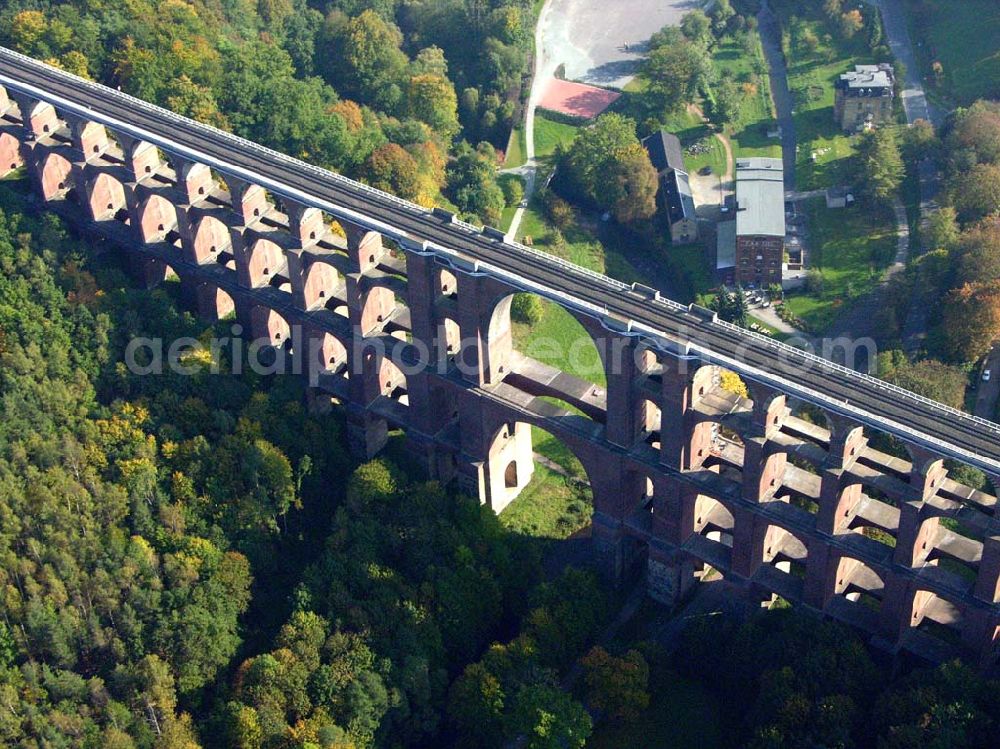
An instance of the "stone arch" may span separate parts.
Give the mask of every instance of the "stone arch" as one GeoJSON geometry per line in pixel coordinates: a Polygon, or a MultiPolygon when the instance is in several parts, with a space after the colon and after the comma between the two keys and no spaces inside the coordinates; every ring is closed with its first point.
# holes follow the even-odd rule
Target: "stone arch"
{"type": "Polygon", "coordinates": [[[635,365],[638,372],[650,378],[655,382],[660,383],[665,369],[661,353],[647,344],[641,344],[636,348],[635,355],[635,365]]]}
{"type": "Polygon", "coordinates": [[[339,304],[338,293],[342,289],[344,281],[337,269],[330,263],[319,260],[314,260],[307,269],[303,283],[304,309],[309,310],[322,308],[333,309],[339,304]]]}
{"type": "Polygon", "coordinates": [[[957,645],[961,640],[961,632],[964,622],[963,612],[959,606],[929,590],[919,589],[914,593],[911,606],[909,627],[923,634],[957,645]]]}
{"type": "Polygon", "coordinates": [[[723,543],[728,546],[732,545],[732,536],[735,526],[735,519],[733,513],[721,502],[707,495],[699,494],[695,497],[693,514],[694,524],[694,532],[717,542],[723,543]]]}
{"type": "Polygon", "coordinates": [[[380,394],[403,406],[409,406],[408,384],[406,376],[400,367],[387,356],[382,356],[378,367],[378,381],[380,394]]]}
{"type": "Polygon", "coordinates": [[[508,288],[495,297],[485,314],[487,338],[487,360],[484,364],[484,378],[490,383],[502,380],[509,372],[514,351],[547,365],[561,369],[584,382],[590,382],[603,389],[608,381],[605,339],[595,336],[597,324],[594,320],[562,307],[537,295],[512,290],[508,288]],[[524,322],[518,323],[512,316],[512,305],[517,294],[540,299],[542,321],[553,334],[544,340],[530,338],[530,333],[538,327],[524,322]]]}
{"type": "Polygon", "coordinates": [[[89,183],[89,203],[92,217],[95,221],[110,220],[117,220],[126,224],[130,223],[127,202],[124,187],[121,182],[106,172],[101,172],[89,183]]]}
{"type": "Polygon", "coordinates": [[[198,222],[194,232],[193,245],[195,263],[202,264],[221,261],[223,255],[232,256],[232,240],[229,228],[220,219],[206,214],[198,222]]]}
{"type": "Polygon", "coordinates": [[[448,356],[453,356],[458,353],[461,345],[461,333],[459,325],[454,320],[449,317],[442,317],[438,326],[438,335],[441,342],[443,344],[444,354],[448,356]]]}
{"type": "Polygon", "coordinates": [[[368,289],[364,296],[361,310],[360,323],[362,335],[369,335],[374,331],[382,327],[393,315],[398,305],[394,291],[389,287],[381,285],[375,285],[368,289]]]}
{"type": "Polygon", "coordinates": [[[310,358],[310,371],[331,374],[342,374],[345,378],[349,378],[348,349],[338,338],[329,332],[317,330],[310,333],[310,350],[308,354],[310,358]]]}
{"type": "Polygon", "coordinates": [[[145,201],[140,210],[140,226],[142,238],[145,243],[151,243],[167,241],[172,243],[179,240],[177,211],[173,204],[162,196],[152,193],[145,201]]]}
{"type": "Polygon", "coordinates": [[[286,260],[280,246],[266,238],[258,238],[250,248],[248,264],[249,283],[252,288],[258,288],[268,286],[274,281],[276,276],[282,276],[285,269],[286,260]]]}
{"type": "Polygon", "coordinates": [[[877,609],[882,602],[885,592],[885,582],[883,577],[861,560],[847,556],[842,556],[838,562],[834,584],[834,594],[854,603],[865,603],[877,609]]]}
{"type": "Polygon", "coordinates": [[[251,332],[255,340],[274,348],[290,351],[293,344],[291,329],[286,319],[273,309],[259,304],[253,308],[251,314],[251,332]]]}
{"type": "Polygon", "coordinates": [[[913,550],[913,567],[937,567],[936,574],[948,575],[956,587],[965,587],[970,588],[975,585],[983,551],[982,541],[961,534],[959,525],[939,516],[933,516],[922,521],[918,527],[913,550]]]}
{"type": "Polygon", "coordinates": [[[662,412],[658,404],[652,398],[638,398],[636,421],[635,423],[637,434],[645,443],[658,450],[662,447],[661,433],[662,423],[662,412]]]}
{"type": "Polygon", "coordinates": [[[808,557],[808,547],[800,538],[790,531],[780,526],[774,525],[768,525],[764,538],[762,561],[766,564],[770,565],[783,572],[800,576],[804,576],[805,570],[805,561],[808,557]]]}
{"type": "Polygon", "coordinates": [[[21,144],[19,140],[8,132],[0,132],[0,177],[4,177],[24,165],[23,158],[21,152],[21,144]]]}
{"type": "Polygon", "coordinates": [[[63,197],[69,199],[74,188],[72,171],[72,164],[60,154],[50,151],[44,158],[41,168],[41,189],[45,200],[49,201],[63,197]]]}
{"type": "Polygon", "coordinates": [[[438,268],[435,273],[436,279],[436,287],[438,296],[445,298],[449,298],[456,299],[458,295],[458,282],[456,276],[444,268],[438,268]]]}
{"type": "Polygon", "coordinates": [[[223,289],[209,282],[202,282],[197,288],[196,294],[199,316],[207,320],[216,321],[225,319],[235,314],[235,304],[233,298],[223,289]]]}
{"type": "Polygon", "coordinates": [[[752,411],[752,403],[747,397],[745,384],[735,373],[713,364],[702,364],[691,374],[688,385],[690,406],[695,413],[695,421],[690,430],[686,452],[686,467],[692,469],[704,467],[716,469],[736,481],[742,481],[743,456],[744,446],[742,437],[735,429],[722,423],[735,413],[752,411]]]}

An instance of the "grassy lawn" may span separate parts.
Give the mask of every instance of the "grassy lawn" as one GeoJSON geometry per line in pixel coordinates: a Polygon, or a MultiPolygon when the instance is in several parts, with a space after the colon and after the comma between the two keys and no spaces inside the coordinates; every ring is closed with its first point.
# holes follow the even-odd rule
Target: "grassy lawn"
{"type": "Polygon", "coordinates": [[[524,164],[527,161],[525,132],[523,125],[520,125],[512,130],[509,138],[505,155],[504,168],[515,168],[524,164]]]}
{"type": "Polygon", "coordinates": [[[508,506],[499,516],[500,522],[512,531],[540,538],[563,539],[589,524],[592,511],[592,501],[589,489],[568,480],[563,476],[536,463],[532,480],[517,499],[508,506]]]}
{"type": "Polygon", "coordinates": [[[514,345],[517,350],[539,361],[601,386],[607,384],[599,354],[589,335],[575,318],[562,308],[551,302],[543,301],[543,312],[541,320],[533,325],[514,323],[514,345]]]}
{"type": "Polygon", "coordinates": [[[786,296],[785,305],[817,332],[824,330],[833,320],[842,306],[851,302],[871,290],[879,282],[882,270],[890,264],[895,254],[897,241],[894,216],[890,206],[882,204],[871,206],[860,205],[850,209],[826,209],[823,199],[814,199],[806,204],[809,234],[810,266],[817,269],[822,276],[822,289],[808,294],[799,293],[786,296]]]}
{"type": "Polygon", "coordinates": [[[544,113],[536,112],[534,127],[535,155],[539,159],[546,159],[554,153],[558,145],[568,146],[575,138],[580,126],[557,121],[548,117],[544,113]]]}
{"type": "Polygon", "coordinates": [[[838,76],[856,64],[875,62],[867,48],[864,33],[859,33],[850,41],[843,40],[819,15],[809,15],[798,3],[790,4],[790,0],[780,0],[777,10],[782,19],[784,31],[783,43],[788,64],[788,84],[792,94],[798,146],[796,174],[798,190],[808,190],[843,184],[849,179],[850,159],[854,152],[855,138],[842,132],[833,117],[834,84],[838,76]],[[791,10],[798,14],[791,18],[791,10]]]}
{"type": "Polygon", "coordinates": [[[905,0],[903,4],[907,10],[915,52],[923,68],[923,75],[934,91],[944,98],[960,105],[967,105],[979,98],[1000,98],[1000,13],[1000,5],[994,0],[905,0]],[[931,65],[935,62],[941,63],[941,74],[939,78],[933,74],[931,65]]]}
{"type": "Polygon", "coordinates": [[[651,679],[650,687],[651,699],[649,707],[636,720],[625,725],[602,724],[597,727],[586,745],[587,749],[619,749],[623,747],[647,747],[651,749],[713,749],[723,746],[723,729],[719,707],[701,686],[672,672],[668,672],[651,679]]]}
{"type": "Polygon", "coordinates": [[[781,147],[778,139],[768,139],[766,135],[768,130],[774,127],[775,120],[773,116],[768,77],[759,38],[754,36],[750,44],[745,45],[728,36],[722,39],[713,51],[712,57],[714,66],[719,76],[732,75],[738,83],[747,87],[742,102],[738,119],[726,125],[726,132],[732,143],[735,157],[756,156],[781,157],[781,147]]]}

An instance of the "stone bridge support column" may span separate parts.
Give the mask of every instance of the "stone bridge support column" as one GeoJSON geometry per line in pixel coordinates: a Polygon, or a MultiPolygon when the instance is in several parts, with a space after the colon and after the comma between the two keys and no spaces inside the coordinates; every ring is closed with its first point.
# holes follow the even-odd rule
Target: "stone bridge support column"
{"type": "Polygon", "coordinates": [[[518,291],[477,271],[456,268],[451,271],[457,279],[458,290],[457,313],[461,342],[458,360],[464,379],[478,386],[493,385],[503,380],[510,371],[513,351],[513,337],[510,313],[511,295],[518,291]]]}
{"type": "Polygon", "coordinates": [[[770,387],[756,383],[749,383],[748,388],[753,401],[753,409],[751,415],[751,434],[744,437],[744,458],[742,476],[742,488],[743,498],[757,503],[770,500],[783,483],[787,457],[786,451],[773,442],[773,438],[780,430],[788,411],[784,394],[770,387]]]}
{"type": "Polygon", "coordinates": [[[72,115],[66,115],[65,119],[70,128],[73,147],[78,151],[82,161],[87,162],[103,154],[109,148],[109,140],[107,132],[103,125],[72,115]]]}
{"type": "Polygon", "coordinates": [[[692,406],[692,384],[688,361],[665,356],[663,360],[661,410],[661,462],[674,470],[684,470],[689,462],[690,438],[691,427],[689,415],[689,411],[692,406]]]}
{"type": "Polygon", "coordinates": [[[636,365],[637,348],[633,339],[608,331],[596,322],[590,326],[593,330],[592,335],[599,350],[603,349],[603,359],[607,382],[607,422],[605,426],[605,436],[608,441],[626,449],[632,449],[638,436],[636,419],[638,410],[637,379],[639,372],[636,365]]]}
{"type": "Polygon", "coordinates": [[[11,97],[16,101],[21,115],[22,124],[25,129],[34,136],[34,140],[40,139],[46,135],[55,132],[59,127],[59,117],[51,104],[15,91],[11,97]]]}
{"type": "Polygon", "coordinates": [[[421,361],[417,371],[408,374],[412,426],[407,435],[408,450],[425,469],[429,477],[445,482],[454,477],[455,467],[454,456],[439,447],[436,436],[455,416],[459,405],[435,375],[447,373],[449,366],[446,342],[442,338],[436,307],[438,292],[435,280],[436,266],[433,255],[423,252],[422,248],[407,248],[406,259],[407,293],[412,340],[421,355],[421,361]]]}
{"type": "Polygon", "coordinates": [[[630,537],[625,528],[625,508],[631,505],[627,499],[634,495],[634,486],[629,485],[629,474],[620,458],[609,465],[603,460],[599,470],[589,472],[594,500],[594,512],[592,522],[592,537],[601,573],[615,585],[622,585],[633,577],[636,571],[640,548],[636,541],[630,537]]]}
{"type": "Polygon", "coordinates": [[[732,558],[732,571],[735,577],[744,582],[748,582],[754,575],[763,563],[764,547],[768,525],[767,521],[758,517],[754,512],[747,508],[738,506],[731,509],[734,519],[732,558]]]}

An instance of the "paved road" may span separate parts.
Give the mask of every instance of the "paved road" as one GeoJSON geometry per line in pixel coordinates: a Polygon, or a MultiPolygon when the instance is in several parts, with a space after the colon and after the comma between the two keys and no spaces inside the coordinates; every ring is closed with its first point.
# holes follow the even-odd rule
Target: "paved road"
{"type": "Polygon", "coordinates": [[[997,414],[997,402],[1000,397],[1000,344],[996,344],[987,360],[984,369],[991,370],[991,378],[989,382],[983,382],[980,377],[978,384],[979,389],[974,410],[974,415],[988,419],[993,420],[997,414]]]}
{"type": "MultiPolygon", "coordinates": [[[[494,277],[517,288],[529,290],[569,308],[602,320],[607,326],[643,336],[674,355],[722,365],[742,375],[877,428],[896,433],[991,472],[1000,472],[1000,428],[823,361],[727,324],[666,299],[660,299],[554,257],[500,240],[493,234],[456,222],[450,214],[437,213],[172,113],[103,86],[88,82],[0,47],[0,85],[53,102],[60,111],[110,126],[115,132],[152,143],[174,155],[211,166],[231,180],[244,179],[296,204],[315,207],[341,219],[384,234],[410,253],[430,253],[441,263],[494,277]]],[[[295,319],[304,314],[283,297],[278,307],[295,319]]],[[[309,313],[317,326],[325,325],[322,314],[309,313]]],[[[400,357],[413,357],[411,347],[403,345],[400,357]]]]}
{"type": "Polygon", "coordinates": [[[906,72],[902,94],[902,101],[908,123],[912,124],[920,118],[929,121],[939,128],[943,123],[946,114],[928,101],[921,80],[921,70],[913,51],[912,43],[907,26],[905,12],[900,0],[864,0],[879,8],[890,48],[894,56],[906,66],[906,72]]]}
{"type": "Polygon", "coordinates": [[[793,100],[788,87],[786,63],[781,45],[781,33],[778,21],[767,1],[763,0],[760,11],[757,16],[764,55],[768,64],[771,93],[777,115],[777,120],[782,132],[782,147],[785,191],[796,191],[796,177],[795,172],[797,143],[795,125],[793,117],[793,100]]]}

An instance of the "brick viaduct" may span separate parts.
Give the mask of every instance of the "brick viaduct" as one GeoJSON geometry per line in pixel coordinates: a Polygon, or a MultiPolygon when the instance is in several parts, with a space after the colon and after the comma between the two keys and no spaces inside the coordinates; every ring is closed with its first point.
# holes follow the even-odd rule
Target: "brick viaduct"
{"type": "MultiPolygon", "coordinates": [[[[750,399],[722,388],[722,369],[705,354],[678,355],[578,304],[565,304],[602,353],[607,385],[601,388],[535,361],[514,349],[510,316],[512,294],[534,287],[511,281],[458,254],[445,255],[407,237],[376,231],[354,211],[322,210],[249,180],[244,170],[213,166],[140,135],[137,127],[62,104],[0,69],[0,176],[24,168],[41,200],[85,232],[99,235],[123,250],[142,282],[150,287],[176,275],[184,297],[208,320],[232,315],[254,337],[295,356],[308,352],[313,397],[333,397],[346,409],[350,448],[364,458],[378,454],[392,429],[404,430],[409,448],[433,478],[453,481],[499,512],[533,476],[532,425],[556,436],[581,460],[591,483],[594,505],[593,538],[608,575],[619,580],[642,571],[652,596],[671,604],[708,574],[720,574],[752,603],[768,603],[776,596],[850,624],[890,649],[905,649],[935,660],[957,650],[986,668],[996,665],[1000,632],[1000,520],[996,513],[999,463],[982,460],[991,481],[979,491],[950,479],[943,458],[957,453],[946,443],[939,452],[891,425],[885,427],[906,445],[908,459],[877,450],[870,443],[871,420],[835,412],[825,400],[803,412],[802,399],[746,376],[750,399]],[[412,366],[426,352],[434,366],[412,366]]],[[[142,104],[164,120],[163,135],[170,136],[170,114],[142,104]]],[[[85,85],[65,74],[52,72],[63,84],[85,85]]]]}

